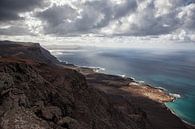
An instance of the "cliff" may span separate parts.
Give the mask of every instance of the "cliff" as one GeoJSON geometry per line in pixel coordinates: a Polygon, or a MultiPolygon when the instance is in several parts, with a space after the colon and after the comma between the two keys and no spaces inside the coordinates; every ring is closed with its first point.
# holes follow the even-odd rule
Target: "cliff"
{"type": "Polygon", "coordinates": [[[28,59],[35,60],[46,63],[59,63],[59,62],[56,57],[52,56],[47,50],[40,46],[41,45],[37,43],[33,43],[27,42],[29,43],[22,42],[18,42],[4,41],[0,41],[0,56],[8,56],[17,57],[23,59],[28,59]]]}
{"type": "Polygon", "coordinates": [[[170,112],[166,107],[162,105],[162,102],[169,101],[173,99],[166,94],[157,89],[146,86],[140,87],[136,86],[134,80],[127,78],[126,79],[116,76],[97,73],[93,72],[89,69],[85,69],[72,66],[67,66],[60,64],[54,56],[50,55],[48,51],[42,48],[39,44],[25,43],[18,43],[7,41],[2,41],[0,44],[0,128],[5,129],[186,129],[191,128],[170,112]],[[151,96],[147,94],[142,94],[144,88],[147,93],[155,95],[161,93],[160,96],[151,98],[151,96]]]}

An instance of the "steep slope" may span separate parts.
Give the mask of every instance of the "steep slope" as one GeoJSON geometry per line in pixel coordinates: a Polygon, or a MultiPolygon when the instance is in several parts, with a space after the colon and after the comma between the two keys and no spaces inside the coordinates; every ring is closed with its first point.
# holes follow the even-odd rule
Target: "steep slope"
{"type": "Polygon", "coordinates": [[[25,58],[27,59],[36,60],[47,63],[58,63],[60,62],[45,49],[41,47],[38,43],[28,43],[18,42],[4,41],[0,41],[0,56],[10,56],[19,57],[25,59],[25,58]]]}
{"type": "MultiPolygon", "coordinates": [[[[131,79],[126,79],[116,76],[95,73],[72,66],[65,66],[60,64],[55,57],[49,54],[49,52],[42,48],[38,44],[26,43],[16,43],[8,41],[2,41],[0,44],[0,129],[165,129],[187,129],[188,127],[179,119],[170,113],[162,104],[151,99],[136,92],[129,92],[129,83],[134,81],[131,79]]],[[[134,89],[137,87],[130,87],[134,89]]],[[[163,93],[162,96],[166,96],[163,93]]],[[[167,98],[171,100],[173,98],[167,98]]]]}
{"type": "Polygon", "coordinates": [[[46,64],[32,61],[30,60],[10,59],[6,58],[0,58],[0,89],[1,97],[0,104],[1,128],[6,129],[12,129],[14,128],[25,129],[29,128],[38,129],[56,128],[61,129],[65,128],[70,129],[143,129],[149,127],[151,128],[144,113],[142,111],[135,108],[129,103],[125,101],[122,103],[128,106],[126,114],[122,113],[115,109],[113,105],[108,100],[107,96],[100,92],[92,88],[88,87],[84,76],[74,70],[61,68],[56,66],[50,66],[46,64]],[[133,117],[128,117],[129,114],[133,117]]]}

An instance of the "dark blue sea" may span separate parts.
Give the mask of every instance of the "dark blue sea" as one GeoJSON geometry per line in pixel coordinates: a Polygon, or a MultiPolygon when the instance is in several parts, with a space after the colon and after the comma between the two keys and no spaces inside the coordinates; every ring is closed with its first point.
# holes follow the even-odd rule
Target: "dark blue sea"
{"type": "Polygon", "coordinates": [[[98,48],[94,47],[81,47],[76,49],[64,49],[56,51],[52,51],[53,54],[56,55],[59,60],[64,61],[75,64],[81,66],[98,67],[105,68],[105,73],[121,75],[125,75],[129,77],[133,77],[137,80],[141,80],[152,85],[157,87],[161,87],[167,89],[171,93],[172,93],[179,98],[174,102],[165,103],[175,114],[184,120],[192,124],[195,124],[195,51],[190,49],[179,50],[175,49],[134,49],[127,48],[119,49],[98,48]]]}

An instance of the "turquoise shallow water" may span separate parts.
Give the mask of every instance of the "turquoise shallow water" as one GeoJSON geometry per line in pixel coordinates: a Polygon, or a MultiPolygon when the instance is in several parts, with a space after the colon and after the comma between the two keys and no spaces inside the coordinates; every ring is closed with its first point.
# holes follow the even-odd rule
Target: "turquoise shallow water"
{"type": "Polygon", "coordinates": [[[195,124],[195,51],[185,50],[164,50],[158,49],[160,50],[144,49],[117,49],[83,48],[78,49],[70,51],[65,50],[59,51],[61,52],[53,51],[53,54],[57,56],[61,61],[67,61],[70,63],[76,64],[82,66],[89,66],[102,67],[106,69],[104,72],[111,74],[118,74],[136,78],[136,80],[142,80],[148,83],[158,87],[162,87],[168,90],[169,92],[181,95],[181,98],[179,98],[174,102],[166,103],[167,107],[168,107],[177,115],[184,120],[190,123],[195,124]]]}

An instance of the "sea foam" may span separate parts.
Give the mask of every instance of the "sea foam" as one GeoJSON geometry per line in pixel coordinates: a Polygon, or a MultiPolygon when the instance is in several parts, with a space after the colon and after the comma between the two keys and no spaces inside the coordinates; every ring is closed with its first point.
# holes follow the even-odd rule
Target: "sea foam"
{"type": "Polygon", "coordinates": [[[181,95],[179,94],[174,93],[170,93],[168,94],[176,98],[181,98],[181,95]]]}
{"type": "Polygon", "coordinates": [[[123,78],[127,77],[126,76],[125,74],[116,74],[119,76],[123,78]]]}

